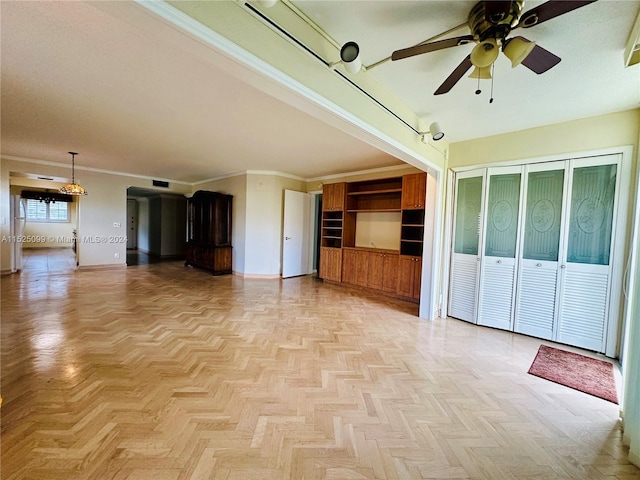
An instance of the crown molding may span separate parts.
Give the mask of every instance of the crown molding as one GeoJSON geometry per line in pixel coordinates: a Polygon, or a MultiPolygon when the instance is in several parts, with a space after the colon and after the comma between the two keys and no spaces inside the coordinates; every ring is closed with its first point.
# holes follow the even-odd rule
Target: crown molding
{"type": "MultiPolygon", "coordinates": [[[[110,170],[83,166],[74,165],[75,170],[87,171],[92,172],[106,174],[136,178],[148,180],[155,180],[166,181],[172,183],[176,183],[189,186],[193,186],[193,183],[175,180],[166,178],[149,176],[110,170]]],[[[56,162],[47,161],[28,158],[8,155],[3,155],[0,157],[4,160],[14,161],[33,164],[57,167],[62,168],[70,168],[70,165],[66,163],[64,164],[56,162]]]]}
{"type": "Polygon", "coordinates": [[[412,165],[408,164],[401,165],[397,165],[385,167],[380,167],[371,169],[356,171],[345,173],[322,176],[310,178],[305,181],[309,182],[313,182],[325,180],[332,180],[337,178],[341,178],[353,176],[363,175],[393,171],[406,169],[409,168],[417,168],[412,165]]]}

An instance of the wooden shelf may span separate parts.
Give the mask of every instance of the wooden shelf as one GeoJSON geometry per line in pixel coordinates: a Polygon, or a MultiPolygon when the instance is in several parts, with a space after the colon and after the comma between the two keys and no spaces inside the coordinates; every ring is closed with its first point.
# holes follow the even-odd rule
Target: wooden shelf
{"type": "Polygon", "coordinates": [[[402,239],[401,242],[419,243],[423,243],[423,240],[416,240],[406,239],[402,239]]]}
{"type": "Polygon", "coordinates": [[[337,236],[333,236],[323,235],[323,238],[326,239],[340,239],[343,237],[337,236]]]}
{"type": "Polygon", "coordinates": [[[349,196],[368,195],[391,194],[394,193],[401,193],[403,189],[399,188],[391,188],[393,189],[375,190],[363,191],[359,191],[349,192],[348,194],[349,196]]]}
{"type": "Polygon", "coordinates": [[[322,228],[328,230],[342,230],[342,227],[323,226],[322,228]]]}
{"type": "Polygon", "coordinates": [[[350,209],[346,211],[350,213],[367,212],[399,212],[402,210],[393,208],[385,209],[379,208],[381,209],[350,209]]]}

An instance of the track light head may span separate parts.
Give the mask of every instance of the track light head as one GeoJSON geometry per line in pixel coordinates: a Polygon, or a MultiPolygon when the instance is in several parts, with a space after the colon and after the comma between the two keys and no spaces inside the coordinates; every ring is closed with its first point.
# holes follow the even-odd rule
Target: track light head
{"type": "Polygon", "coordinates": [[[356,42],[350,41],[343,45],[340,51],[340,57],[343,64],[348,73],[354,74],[360,71],[362,66],[361,58],[359,54],[360,50],[358,45],[356,42]]]}

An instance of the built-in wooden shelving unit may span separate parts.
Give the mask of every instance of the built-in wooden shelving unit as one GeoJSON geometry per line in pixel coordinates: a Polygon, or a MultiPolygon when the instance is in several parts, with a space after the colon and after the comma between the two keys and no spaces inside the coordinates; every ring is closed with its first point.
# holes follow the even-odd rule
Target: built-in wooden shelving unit
{"type": "Polygon", "coordinates": [[[364,287],[414,301],[419,300],[422,262],[425,210],[426,174],[419,173],[397,177],[365,181],[323,185],[323,201],[320,276],[326,280],[364,287]],[[358,215],[366,212],[399,212],[400,238],[399,250],[385,250],[355,246],[355,235],[358,215]]]}

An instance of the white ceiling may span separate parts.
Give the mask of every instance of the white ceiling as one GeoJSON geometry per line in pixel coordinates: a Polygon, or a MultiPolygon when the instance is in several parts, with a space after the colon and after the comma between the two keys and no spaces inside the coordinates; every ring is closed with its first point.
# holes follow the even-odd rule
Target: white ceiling
{"type": "MultiPolygon", "coordinates": [[[[133,2],[2,2],[1,7],[1,154],[7,156],[68,163],[67,150],[78,150],[77,165],[187,182],[194,182],[246,170],[280,171],[306,178],[398,164],[399,160],[244,83],[225,71],[225,58],[149,14],[133,2]]],[[[504,57],[496,65],[495,102],[489,105],[487,93],[475,96],[476,81],[464,78],[449,94],[437,97],[431,94],[466,55],[472,46],[459,47],[386,64],[367,72],[395,93],[426,121],[439,120],[451,142],[639,107],[639,66],[623,69],[622,52],[640,6],[640,1],[600,1],[521,33],[562,57],[561,64],[540,77],[522,67],[512,70],[504,57]]],[[[366,65],[465,21],[473,2],[329,1],[297,1],[296,5],[339,43],[355,39],[360,45],[366,65]]],[[[531,2],[526,9],[541,2],[531,2]]]]}
{"type": "MultiPolygon", "coordinates": [[[[480,88],[483,92],[476,96],[477,80],[464,77],[448,94],[436,96],[432,94],[455,68],[472,50],[474,43],[383,64],[369,71],[378,81],[392,90],[414,111],[428,122],[437,120],[445,131],[450,142],[454,142],[635,108],[640,105],[640,65],[624,68],[623,55],[627,40],[640,9],[640,1],[600,0],[531,28],[516,29],[510,36],[520,35],[535,42],[563,59],[558,65],[542,75],[537,75],[522,65],[512,70],[510,61],[502,54],[495,63],[494,88],[494,102],[490,104],[490,80],[482,80],[480,88]]],[[[359,43],[363,65],[370,65],[389,56],[395,50],[409,47],[466,22],[469,12],[477,1],[323,1],[297,0],[293,3],[341,45],[350,40],[359,43]]],[[[446,38],[470,34],[468,27],[449,34],[446,38]]],[[[543,3],[539,1],[525,1],[524,12],[543,3]]]]}

